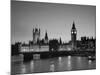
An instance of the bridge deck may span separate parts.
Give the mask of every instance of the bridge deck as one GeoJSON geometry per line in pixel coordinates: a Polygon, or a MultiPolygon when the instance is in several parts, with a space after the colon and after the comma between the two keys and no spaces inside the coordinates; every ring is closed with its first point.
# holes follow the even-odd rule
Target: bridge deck
{"type": "Polygon", "coordinates": [[[51,54],[56,56],[65,55],[83,55],[87,56],[91,55],[95,55],[95,51],[59,51],[53,52],[45,51],[43,52],[21,52],[21,54],[26,54],[31,55],[29,54],[34,54],[47,55],[51,55],[51,54]]]}

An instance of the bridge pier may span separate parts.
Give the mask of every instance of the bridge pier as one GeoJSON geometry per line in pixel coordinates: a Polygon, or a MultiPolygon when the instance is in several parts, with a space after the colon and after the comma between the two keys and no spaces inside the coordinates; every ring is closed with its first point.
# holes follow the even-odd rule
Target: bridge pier
{"type": "Polygon", "coordinates": [[[22,53],[23,55],[23,60],[26,61],[34,59],[41,59],[44,58],[42,59],[55,57],[62,56],[69,56],[67,55],[74,56],[94,56],[95,55],[95,51],[51,51],[47,52],[37,52],[29,53],[31,52],[27,53],[22,53]]]}
{"type": "Polygon", "coordinates": [[[41,57],[41,55],[39,54],[33,54],[33,59],[40,59],[41,57]]]}
{"type": "Polygon", "coordinates": [[[25,61],[29,61],[33,59],[40,59],[41,58],[41,54],[34,54],[30,53],[26,53],[24,54],[23,55],[23,60],[25,61]]]}
{"type": "Polygon", "coordinates": [[[50,58],[50,53],[49,52],[47,53],[42,53],[40,54],[40,58],[50,58]]]}
{"type": "Polygon", "coordinates": [[[23,58],[24,61],[28,61],[33,59],[33,54],[22,54],[24,55],[23,58]]]}

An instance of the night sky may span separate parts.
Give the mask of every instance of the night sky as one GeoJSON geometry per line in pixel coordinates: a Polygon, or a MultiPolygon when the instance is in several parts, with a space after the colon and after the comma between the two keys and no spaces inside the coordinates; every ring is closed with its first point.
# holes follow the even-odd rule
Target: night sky
{"type": "Polygon", "coordinates": [[[77,31],[77,39],[80,39],[81,36],[95,37],[96,36],[95,32],[96,20],[96,7],[94,6],[88,6],[78,5],[60,4],[48,3],[32,2],[16,1],[12,1],[11,4],[11,43],[14,43],[19,41],[22,42],[29,42],[27,41],[32,40],[32,31],[34,27],[37,27],[41,29],[41,39],[44,38],[46,29],[48,34],[49,39],[55,38],[59,39],[61,36],[62,41],[65,42],[69,42],[67,41],[71,40],[71,28],[74,20],[77,31]]]}

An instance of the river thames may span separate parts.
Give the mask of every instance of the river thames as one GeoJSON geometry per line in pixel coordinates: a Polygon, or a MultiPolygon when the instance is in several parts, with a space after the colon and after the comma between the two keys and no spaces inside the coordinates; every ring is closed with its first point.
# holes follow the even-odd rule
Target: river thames
{"type": "MultiPolygon", "coordinates": [[[[50,72],[66,71],[83,70],[96,69],[96,61],[94,60],[95,61],[88,60],[88,58],[87,57],[73,56],[66,56],[64,57],[57,57],[53,58],[45,59],[32,60],[27,62],[24,62],[20,60],[16,61],[11,61],[11,73],[12,75],[21,74],[35,73],[50,72]]],[[[14,56],[14,58],[16,58],[19,56],[14,56]]]]}

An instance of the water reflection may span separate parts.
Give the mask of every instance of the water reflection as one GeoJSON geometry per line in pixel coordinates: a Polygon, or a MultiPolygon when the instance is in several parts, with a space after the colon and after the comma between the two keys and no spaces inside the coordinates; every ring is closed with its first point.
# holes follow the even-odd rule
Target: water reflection
{"type": "Polygon", "coordinates": [[[92,62],[92,60],[87,61],[89,62],[90,65],[92,62]]]}
{"type": "Polygon", "coordinates": [[[12,72],[17,73],[22,73],[20,74],[27,73],[42,72],[47,72],[62,71],[77,70],[91,69],[95,69],[96,65],[95,66],[95,61],[88,60],[87,57],[82,57],[72,56],[68,56],[66,57],[57,57],[48,59],[44,59],[34,60],[27,62],[23,62],[19,61],[19,63],[13,62],[12,63],[12,70],[13,68],[12,72]]]}
{"type": "Polygon", "coordinates": [[[55,71],[55,67],[54,64],[51,64],[50,67],[50,71],[53,72],[55,71]]]}
{"type": "Polygon", "coordinates": [[[85,63],[84,60],[81,60],[85,58],[83,57],[77,57],[76,66],[74,66],[78,69],[80,69],[84,66],[82,65],[85,65],[86,61],[85,63]],[[83,62],[84,62],[84,63],[83,64],[83,62]]]}
{"type": "Polygon", "coordinates": [[[90,69],[95,65],[96,66],[95,62],[96,64],[96,61],[88,60],[88,68],[90,69]]]}
{"type": "Polygon", "coordinates": [[[68,70],[71,70],[72,68],[71,60],[71,56],[68,56],[68,62],[67,60],[68,65],[67,63],[68,67],[67,71],[68,70]]]}
{"type": "Polygon", "coordinates": [[[34,70],[34,61],[31,61],[30,64],[30,69],[32,73],[34,70]]]}
{"type": "Polygon", "coordinates": [[[21,73],[25,73],[26,71],[26,64],[25,66],[22,62],[21,67],[21,73]]]}
{"type": "Polygon", "coordinates": [[[58,65],[61,66],[62,64],[62,57],[58,57],[58,65]]]}
{"type": "Polygon", "coordinates": [[[59,63],[62,59],[62,57],[58,57],[59,63]]]}

